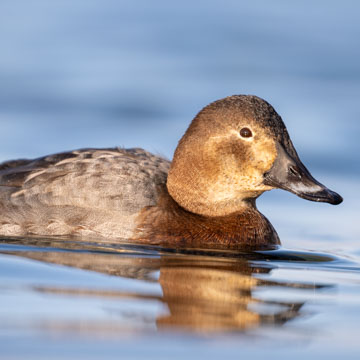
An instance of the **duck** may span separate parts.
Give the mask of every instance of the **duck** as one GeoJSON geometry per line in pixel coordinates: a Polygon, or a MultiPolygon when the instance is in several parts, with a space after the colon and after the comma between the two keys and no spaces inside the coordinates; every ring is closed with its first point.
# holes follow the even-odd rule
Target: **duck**
{"type": "Polygon", "coordinates": [[[59,153],[33,159],[10,160],[0,164],[0,236],[59,236],[117,241],[122,240],[175,247],[240,248],[277,247],[280,243],[279,235],[269,221],[256,207],[256,200],[263,192],[278,188],[291,192],[304,199],[336,205],[342,202],[341,196],[315,180],[299,158],[282,119],[269,103],[255,95],[233,95],[210,103],[196,115],[178,144],[172,161],[138,148],[89,148],[59,153]]]}

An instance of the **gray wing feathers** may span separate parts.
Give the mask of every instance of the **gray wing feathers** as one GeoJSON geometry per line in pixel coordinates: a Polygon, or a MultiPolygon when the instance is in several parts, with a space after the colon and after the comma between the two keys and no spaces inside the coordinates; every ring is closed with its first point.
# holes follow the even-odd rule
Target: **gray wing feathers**
{"type": "Polygon", "coordinates": [[[157,186],[165,183],[170,162],[140,149],[116,149],[87,149],[54,155],[33,160],[20,160],[17,167],[14,162],[0,164],[0,232],[11,235],[13,232],[41,234],[46,223],[49,234],[66,234],[74,231],[74,227],[78,227],[80,231],[87,231],[91,228],[97,232],[118,232],[122,221],[124,228],[134,222],[134,217],[143,207],[157,204],[157,186]],[[15,225],[23,229],[11,230],[15,225]]]}

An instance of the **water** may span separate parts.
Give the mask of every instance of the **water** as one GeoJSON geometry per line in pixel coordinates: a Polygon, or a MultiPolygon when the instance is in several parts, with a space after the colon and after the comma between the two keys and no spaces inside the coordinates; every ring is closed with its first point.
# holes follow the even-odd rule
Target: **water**
{"type": "Polygon", "coordinates": [[[44,1],[3,0],[0,5],[0,160],[37,156],[79,147],[140,146],[171,158],[176,143],[197,111],[211,101],[232,94],[249,93],[261,96],[274,105],[283,118],[302,160],[319,180],[342,195],[345,202],[337,207],[308,202],[280,190],[265,194],[258,200],[258,207],[270,220],[278,232],[284,247],[273,252],[253,253],[215,252],[211,249],[174,251],[125,243],[114,244],[57,239],[0,239],[0,333],[1,357],[8,358],[138,358],[156,359],[265,357],[272,359],[286,355],[295,358],[359,358],[360,248],[358,158],[360,72],[359,3],[355,1],[330,2],[322,0],[297,2],[259,0],[250,2],[226,1],[169,2],[163,1],[44,1]]]}
{"type": "Polygon", "coordinates": [[[263,347],[275,356],[279,351],[286,353],[296,348],[298,359],[310,352],[326,354],[329,358],[344,352],[347,356],[358,354],[358,312],[360,273],[360,263],[354,258],[342,257],[331,254],[284,249],[247,253],[187,249],[175,250],[122,243],[115,244],[33,238],[29,239],[2,239],[0,246],[1,288],[0,333],[3,341],[2,353],[37,358],[55,358],[80,352],[84,358],[97,358],[99,350],[103,356],[115,357],[120,350],[127,358],[152,357],[169,358],[181,358],[188,353],[198,356],[237,358],[239,349],[246,354],[261,355],[258,346],[263,347]],[[53,351],[60,346],[62,351],[53,351]]]}

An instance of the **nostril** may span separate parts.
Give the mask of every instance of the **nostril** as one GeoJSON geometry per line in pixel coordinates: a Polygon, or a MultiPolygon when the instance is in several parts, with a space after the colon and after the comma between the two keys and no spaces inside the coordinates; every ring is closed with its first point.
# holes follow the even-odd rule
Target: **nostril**
{"type": "Polygon", "coordinates": [[[289,165],[289,173],[293,176],[298,178],[301,179],[301,174],[299,168],[296,166],[291,165],[290,167],[289,165]]]}

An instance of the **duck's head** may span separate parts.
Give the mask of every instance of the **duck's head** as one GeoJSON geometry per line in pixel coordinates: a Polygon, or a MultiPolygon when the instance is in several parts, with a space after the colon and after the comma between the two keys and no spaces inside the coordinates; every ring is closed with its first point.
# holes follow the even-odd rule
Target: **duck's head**
{"type": "Polygon", "coordinates": [[[287,130],[281,118],[269,103],[255,96],[237,95],[218,100],[212,103],[199,112],[178,144],[168,176],[167,187],[170,194],[177,203],[187,210],[197,214],[208,216],[224,216],[241,210],[265,191],[275,188],[280,188],[291,192],[307,200],[330,203],[335,205],[342,202],[342,197],[315,180],[300,160],[288,134],[287,130]]]}

